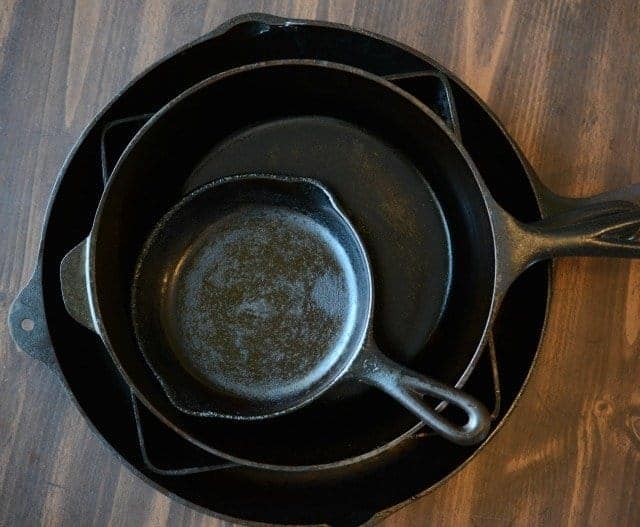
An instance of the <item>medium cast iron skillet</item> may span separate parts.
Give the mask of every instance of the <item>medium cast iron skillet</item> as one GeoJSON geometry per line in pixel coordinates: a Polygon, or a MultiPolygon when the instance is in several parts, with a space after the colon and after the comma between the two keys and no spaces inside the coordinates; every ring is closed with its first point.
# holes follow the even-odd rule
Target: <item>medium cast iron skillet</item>
{"type": "Polygon", "coordinates": [[[489,415],[479,402],[455,389],[394,363],[378,350],[371,331],[374,286],[370,262],[362,241],[328,190],[315,180],[281,176],[248,174],[217,180],[187,195],[160,220],[145,244],[136,269],[133,290],[133,319],[139,345],[170,399],[180,409],[188,414],[243,419],[271,417],[295,410],[319,397],[341,378],[353,378],[378,387],[407,407],[438,433],[459,444],[473,444],[485,438],[489,425],[489,415]],[[419,398],[420,393],[440,398],[461,407],[469,416],[463,428],[452,424],[419,398]]]}
{"type": "MultiPolygon", "coordinates": [[[[510,280],[529,263],[550,254],[594,254],[637,255],[637,247],[597,237],[605,220],[612,229],[631,229],[638,213],[632,205],[618,202],[564,217],[564,221],[581,219],[582,236],[573,228],[560,228],[562,219],[529,227],[520,226],[497,207],[478,178],[472,163],[455,138],[417,101],[389,83],[354,69],[302,61],[284,61],[266,65],[250,66],[220,75],[199,85],[169,104],[138,134],[119,163],[102,200],[89,241],[72,252],[63,265],[64,288],[67,305],[73,316],[99,331],[127,379],[137,379],[133,385],[142,401],[176,430],[200,446],[222,456],[237,459],[214,447],[222,442],[227,447],[252,428],[240,426],[231,432],[229,426],[185,417],[165,403],[156,386],[145,380],[139,370],[127,375],[128,356],[138,352],[127,307],[135,263],[149,230],[174,203],[193,169],[217,143],[231,136],[241,141],[248,131],[299,125],[308,133],[339,121],[384,142],[411,161],[417,178],[428,180],[444,212],[454,265],[446,311],[433,319],[440,320],[429,344],[436,350],[446,344],[457,350],[462,343],[473,346],[473,353],[483,342],[486,329],[510,280]],[[86,278],[86,286],[74,287],[72,277],[80,284],[86,278]]],[[[380,449],[407,430],[407,421],[392,421],[368,448],[380,449]]],[[[314,451],[312,461],[335,460],[330,452],[314,451]]],[[[365,410],[371,406],[348,403],[344,408],[365,410]]],[[[276,429],[264,434],[265,444],[278,435],[276,429]]],[[[432,243],[434,254],[443,254],[442,247],[432,243]]],[[[363,158],[354,151],[355,163],[363,158]]],[[[356,215],[345,202],[347,213],[356,215]]]]}

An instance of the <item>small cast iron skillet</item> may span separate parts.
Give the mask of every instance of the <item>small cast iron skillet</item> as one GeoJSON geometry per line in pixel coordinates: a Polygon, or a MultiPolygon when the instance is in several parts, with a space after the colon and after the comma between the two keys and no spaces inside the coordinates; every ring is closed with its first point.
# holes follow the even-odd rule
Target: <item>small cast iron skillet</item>
{"type": "Polygon", "coordinates": [[[282,176],[249,174],[217,180],[187,195],[160,220],[145,244],[136,269],[132,298],[133,320],[140,348],[172,402],[185,413],[245,420],[274,417],[312,402],[343,377],[355,378],[382,389],[414,413],[435,431],[459,445],[480,442],[489,430],[488,414],[479,402],[458,390],[394,363],[378,350],[372,333],[373,277],[368,255],[357,232],[326,188],[314,180],[282,176]],[[425,394],[457,405],[469,416],[462,428],[446,420],[418,397],[425,394]]]}
{"type": "MultiPolygon", "coordinates": [[[[455,354],[466,348],[472,354],[485,343],[486,331],[509,284],[528,264],[551,255],[575,254],[639,256],[638,245],[629,239],[639,220],[638,208],[623,201],[594,206],[528,226],[516,222],[494,203],[462,145],[420,102],[389,82],[356,69],[327,63],[301,60],[272,62],[241,67],[203,81],[169,103],[137,135],[122,156],[103,195],[89,238],[70,253],[62,265],[62,288],[68,311],[78,320],[99,333],[124,376],[142,400],[161,419],[194,443],[225,458],[244,461],[216,447],[255,432],[251,426],[233,426],[187,416],[167,404],[163,393],[136,364],[135,354],[139,353],[129,308],[135,265],[150,230],[179,198],[182,186],[215,145],[241,131],[267,127],[277,128],[296,119],[307,119],[307,135],[330,122],[338,121],[390,145],[388,151],[401,153],[414,167],[413,176],[433,190],[434,208],[443,212],[444,228],[434,221],[434,229],[447,233],[439,239],[450,240],[450,251],[443,250],[443,244],[432,243],[434,269],[447,269],[444,259],[451,258],[452,275],[448,294],[434,295],[433,303],[446,303],[428,348],[453,347],[455,354]]],[[[384,425],[366,448],[380,452],[413,425],[381,414],[384,425]]],[[[342,145],[357,164],[362,158],[358,142],[342,145]]],[[[276,429],[260,433],[266,448],[279,439],[276,429]]],[[[329,448],[315,451],[311,460],[334,459],[329,448]]],[[[364,396],[353,419],[371,410],[364,396]]],[[[367,233],[355,222],[368,246],[367,233]]],[[[434,288],[444,276],[437,273],[434,288]]],[[[358,212],[348,207],[350,217],[358,212]]]]}

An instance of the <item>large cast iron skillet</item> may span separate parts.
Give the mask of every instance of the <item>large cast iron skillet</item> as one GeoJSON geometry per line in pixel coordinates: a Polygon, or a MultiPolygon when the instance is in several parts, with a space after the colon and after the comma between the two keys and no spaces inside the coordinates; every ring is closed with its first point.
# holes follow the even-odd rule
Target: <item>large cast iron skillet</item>
{"type": "MultiPolygon", "coordinates": [[[[354,65],[382,75],[418,72],[404,80],[418,92],[425,92],[422,71],[434,68],[432,60],[385,38],[333,24],[285,19],[256,14],[239,17],[147,70],[122,91],[86,129],[61,170],[45,222],[36,270],[10,309],[10,324],[14,340],[25,352],[51,366],[58,373],[89,424],[137,475],[159,490],[171,492],[206,512],[258,521],[285,523],[316,523],[320,521],[353,525],[426,489],[456,465],[454,453],[461,462],[470,453],[469,449],[450,449],[446,455],[426,438],[415,442],[409,463],[355,479],[348,488],[327,482],[328,491],[316,485],[312,494],[304,485],[286,488],[269,482],[250,484],[250,469],[243,469],[243,477],[226,471],[178,478],[151,473],[140,460],[128,401],[129,392],[95,335],[74,322],[65,312],[59,289],[59,260],[89,229],[101,191],[100,136],[106,125],[120,118],[153,110],[190,85],[220,70],[258,60],[292,57],[326,59],[354,65]],[[26,331],[20,327],[25,317],[35,321],[34,330],[26,331]],[[420,463],[419,449],[430,462],[420,463]]],[[[461,121],[463,139],[494,195],[505,208],[525,221],[595,202],[632,195],[638,200],[638,186],[611,194],[582,199],[557,197],[543,186],[488,109],[459,80],[450,76],[461,121]]],[[[502,356],[503,402],[509,407],[526,376],[543,323],[547,295],[548,265],[531,267],[509,291],[499,323],[500,344],[511,344],[523,353],[506,353],[502,356]]],[[[113,128],[111,136],[123,149],[130,137],[127,124],[113,128]]],[[[253,171],[252,160],[237,160],[239,171],[253,171]]]]}
{"type": "MultiPolygon", "coordinates": [[[[636,256],[639,248],[627,238],[636,227],[639,211],[630,203],[618,202],[597,206],[528,227],[516,223],[495,204],[477,177],[473,164],[452,134],[414,99],[388,83],[348,68],[287,61],[283,63],[244,68],[205,82],[177,99],[147,125],[124,155],[103,198],[89,243],[76,249],[68,259],[68,277],[89,270],[87,287],[67,287],[67,304],[72,312],[87,324],[96,326],[132,381],[126,362],[135,352],[129,315],[123,309],[127,304],[134,261],[147,232],[174,201],[191,170],[219,140],[237,132],[229,142],[240,142],[251,130],[273,127],[314,116],[309,132],[318,123],[339,119],[366,131],[369,136],[378,137],[412,161],[415,168],[430,184],[442,207],[451,239],[454,269],[448,307],[432,340],[435,348],[443,334],[451,338],[453,326],[474,350],[481,345],[492,315],[513,278],[533,261],[553,255],[578,254],[636,256]],[[89,302],[80,293],[90,291],[89,302]],[[154,193],[145,191],[153,183],[154,193]]],[[[192,440],[211,450],[218,444],[210,423],[192,421],[150,403],[150,393],[156,394],[157,387],[143,389],[134,382],[143,400],[192,440]]],[[[356,397],[343,406],[350,416],[366,413],[367,403],[357,408],[356,397]]],[[[385,441],[392,440],[404,431],[400,427],[384,426],[385,441]]],[[[380,436],[373,437],[370,450],[381,447],[380,436]]],[[[333,414],[327,414],[321,423],[332,423],[333,414]]],[[[265,433],[270,454],[274,451],[265,433]]],[[[239,437],[226,432],[225,439],[239,437]]],[[[341,452],[339,441],[334,452],[341,452]]]]}

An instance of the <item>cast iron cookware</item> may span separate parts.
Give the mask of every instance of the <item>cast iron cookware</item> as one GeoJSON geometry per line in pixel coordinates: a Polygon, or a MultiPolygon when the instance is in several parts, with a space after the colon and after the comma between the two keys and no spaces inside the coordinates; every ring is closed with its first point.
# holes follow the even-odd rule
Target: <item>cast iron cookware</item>
{"type": "MultiPolygon", "coordinates": [[[[360,479],[353,485],[328,492],[316,486],[312,495],[301,482],[297,485],[307,498],[268,482],[263,486],[250,483],[250,468],[170,479],[151,472],[140,462],[128,404],[128,390],[98,340],[66,314],[59,289],[59,260],[89,229],[101,190],[100,135],[107,126],[116,144],[124,146],[128,141],[127,125],[110,126],[121,118],[152,110],[194,82],[225,68],[269,58],[296,57],[328,59],[350,64],[383,75],[400,75],[416,93],[428,93],[433,61],[390,40],[338,25],[318,22],[281,19],[267,15],[244,15],[174,54],[138,77],[88,126],[62,168],[49,205],[35,271],[10,310],[10,325],[15,342],[26,352],[48,364],[59,373],[77,406],[97,433],[149,484],[182,497],[204,511],[250,520],[283,523],[309,523],[326,522],[356,525],[375,513],[424,490],[439,478],[430,467],[449,457],[432,444],[437,438],[413,440],[413,460],[409,464],[389,466],[384,472],[360,479]],[[34,330],[24,331],[19,323],[27,317],[35,321],[34,330]],[[421,463],[415,454],[424,451],[429,463],[421,463]],[[379,485],[387,477],[394,485],[379,485]]],[[[447,73],[455,95],[463,139],[493,193],[507,209],[524,220],[533,220],[541,216],[612,198],[638,199],[637,187],[585,199],[561,198],[548,191],[531,171],[512,142],[488,110],[458,79],[447,73]]],[[[501,344],[510,344],[522,353],[504,353],[503,413],[513,400],[528,369],[543,322],[547,292],[547,265],[532,267],[509,292],[502,315],[510,315],[498,327],[501,344]]],[[[233,172],[247,172],[264,168],[256,159],[240,159],[233,172]]]]}
{"type": "MultiPolygon", "coordinates": [[[[67,287],[67,303],[72,311],[89,325],[97,321],[103,337],[122,364],[134,348],[130,317],[120,309],[127,305],[135,261],[146,234],[176,198],[195,165],[199,164],[215,143],[236,131],[224,146],[230,151],[244,140],[244,134],[303,123],[309,137],[328,122],[347,122],[383,141],[412,161],[414,180],[426,179],[440,200],[431,210],[443,209],[455,262],[447,308],[436,333],[451,335],[455,323],[474,353],[483,342],[490,319],[510,281],[531,262],[553,254],[604,254],[624,256],[636,255],[638,250],[632,241],[615,237],[619,231],[626,238],[637,223],[638,213],[633,204],[619,202],[600,205],[525,228],[498,209],[480,182],[466,153],[449,131],[413,98],[385,81],[349,68],[312,63],[283,61],[279,63],[250,66],[221,75],[187,91],[152,119],[134,140],[116,168],[103,197],[88,244],[77,248],[69,258],[67,276],[79,278],[87,268],[91,277],[86,287],[67,287]],[[180,157],[172,154],[180,135],[186,139],[179,143],[180,157]],[[145,178],[154,180],[154,192],[149,195],[145,178]],[[91,303],[81,293],[89,290],[91,303]],[[112,340],[128,337],[115,345],[112,340]],[[234,105],[232,101],[243,101],[243,105],[234,105]],[[258,86],[262,96],[255,97],[258,86]]],[[[169,423],[206,449],[211,447],[211,428],[206,424],[165,415],[169,423]]],[[[434,254],[449,256],[445,246],[428,244],[431,254],[430,263],[439,261],[434,254]]],[[[404,430],[385,426],[387,442],[396,439],[404,430]]],[[[382,448],[379,435],[367,451],[382,448]]],[[[363,158],[349,152],[360,171],[363,158]]],[[[139,390],[143,402],[148,402],[150,390],[139,390]]],[[[433,313],[440,314],[442,297],[433,313]]]]}
{"type": "Polygon", "coordinates": [[[490,416],[478,402],[462,392],[396,364],[379,351],[370,332],[374,287],[370,262],[361,239],[328,190],[315,180],[283,176],[249,174],[219,179],[187,195],[162,218],[144,245],[135,273],[132,304],[134,325],[140,347],[171,400],[184,412],[237,419],[258,419],[290,412],[316,399],[343,377],[364,381],[390,394],[443,436],[459,444],[475,443],[486,436],[490,416]],[[460,428],[447,421],[419,398],[418,394],[434,395],[458,406],[468,414],[467,424],[460,428]]]}
{"type": "MultiPolygon", "coordinates": [[[[432,222],[424,222],[425,229],[401,230],[406,222],[401,209],[388,206],[394,202],[405,203],[414,213],[429,196],[422,195],[405,175],[406,167],[392,150],[372,153],[384,163],[370,163],[366,177],[350,163],[338,164],[351,156],[326,157],[321,149],[270,150],[266,156],[250,144],[237,156],[214,156],[213,161],[222,160],[226,165],[215,170],[216,175],[239,172],[234,163],[255,169],[267,166],[285,167],[288,174],[307,174],[312,167],[314,177],[333,185],[342,178],[351,179],[355,184],[341,187],[358,210],[375,251],[372,257],[383,280],[377,292],[376,313],[377,336],[394,346],[395,358],[462,386],[475,366],[480,354],[466,345],[454,350],[431,347],[428,355],[423,352],[426,335],[424,321],[428,321],[429,304],[418,304],[408,313],[402,310],[408,304],[388,293],[406,290],[417,292],[415,299],[423,297],[422,239],[431,236],[432,222]],[[398,269],[397,258],[412,264],[398,269]],[[400,232],[409,243],[398,243],[400,232]],[[384,217],[377,213],[385,209],[384,217]]],[[[398,406],[372,392],[368,399],[377,412],[364,411],[358,401],[352,404],[333,403],[272,420],[265,426],[242,426],[208,422],[202,436],[209,441],[205,448],[210,451],[224,453],[232,459],[258,459],[257,465],[284,469],[282,463],[295,464],[289,469],[302,471],[312,463],[352,463],[375,455],[391,441],[397,443],[417,432],[421,424],[409,412],[398,412],[398,406]],[[246,437],[261,437],[261,442],[246,441],[246,437]],[[332,428],[324,425],[327,417],[331,418],[332,428]],[[402,435],[391,435],[398,429],[404,430],[402,435]]],[[[225,37],[225,54],[216,53],[216,40],[206,40],[202,48],[195,45],[177,59],[162,65],[182,72],[179,77],[185,86],[202,71],[210,71],[217,67],[211,58],[235,57],[226,53],[231,45],[238,49],[238,61],[248,50],[289,54],[326,53],[339,41],[319,26],[305,26],[305,37],[314,41],[310,48],[293,46],[293,38],[303,27],[275,24],[267,32],[263,23],[239,22],[225,37]],[[263,47],[244,46],[243,42],[254,39],[266,41],[263,47]]],[[[116,158],[110,159],[110,141],[122,149],[129,139],[122,131],[147,118],[129,115],[153,108],[159,92],[153,90],[140,98],[125,97],[109,111],[109,117],[126,116],[109,122],[99,121],[78,153],[69,158],[70,174],[88,173],[95,159],[88,147],[101,137],[102,167],[97,169],[105,181],[116,158]]],[[[425,71],[401,75],[394,81],[413,89],[453,126],[455,119],[446,78],[428,67],[425,71]]],[[[363,47],[357,46],[345,56],[342,45],[334,50],[342,60],[366,65],[380,72],[401,72],[425,66],[419,59],[398,55],[399,49],[389,45],[378,49],[370,47],[373,40],[363,47]]],[[[12,320],[19,322],[14,336],[21,346],[48,363],[58,363],[50,354],[42,323],[30,334],[20,330],[19,320],[32,313],[38,303],[31,289],[39,289],[39,274],[36,270],[34,278],[14,305],[12,320]]],[[[94,200],[93,189],[84,184],[88,179],[66,178],[76,186],[60,194],[64,219],[74,210],[82,211],[84,220],[63,224],[70,240],[79,234],[88,220],[85,204],[94,200]],[[85,196],[80,204],[70,202],[70,196],[85,196]]],[[[267,139],[280,142],[283,132],[291,145],[306,138],[295,126],[267,139]]],[[[184,185],[187,190],[202,183],[212,165],[210,159],[202,171],[196,171],[184,185]]],[[[54,335],[65,335],[70,331],[57,332],[68,320],[54,309],[48,312],[54,322],[54,335]]],[[[326,150],[340,149],[345,136],[326,133],[326,150]]],[[[171,93],[176,76],[159,77],[166,93],[171,93]]],[[[170,415],[175,409],[159,396],[153,403],[170,415]]],[[[154,82],[155,74],[143,77],[136,87],[142,89],[154,82]]],[[[340,30],[343,38],[359,37],[357,33],[340,30]]],[[[138,361],[136,373],[144,374],[147,370],[138,361]]],[[[59,229],[50,239],[64,241],[59,229]]],[[[59,250],[47,252],[52,263],[59,250]]],[[[249,139],[263,141],[265,133],[249,139]]],[[[135,365],[138,354],[127,357],[135,365]]],[[[191,427],[201,426],[197,421],[189,421],[191,427]]],[[[74,342],[86,341],[76,336],[74,342]]],[[[137,382],[147,382],[142,375],[137,382]]],[[[81,357],[92,357],[90,351],[81,357]]],[[[176,420],[185,418],[174,414],[176,420]]]]}
{"type": "MultiPolygon", "coordinates": [[[[432,61],[394,42],[342,26],[318,22],[285,20],[266,15],[247,15],[237,19],[157,65],[134,81],[89,126],[65,163],[53,194],[44,228],[37,267],[31,279],[13,304],[10,315],[12,334],[21,349],[45,362],[61,373],[70,392],[88,420],[118,453],[162,488],[168,489],[210,511],[250,519],[283,523],[305,523],[323,521],[354,524],[362,521],[372,513],[424,489],[431,472],[424,468],[395,478],[396,485],[371,487],[361,480],[357,487],[365,489],[366,506],[360,499],[330,500],[334,507],[319,504],[325,494],[317,489],[318,508],[307,499],[298,513],[293,510],[301,500],[287,498],[280,504],[275,485],[267,485],[267,507],[258,506],[259,489],[254,486],[251,503],[245,500],[246,492],[235,490],[234,480],[246,491],[247,483],[222,472],[213,477],[196,477],[171,479],[148,473],[136,455],[128,419],[122,420],[127,411],[127,391],[97,340],[65,314],[59,290],[59,260],[90,225],[101,188],[99,146],[101,131],[120,117],[151,110],[158,101],[166,100],[192,83],[222,68],[275,56],[327,58],[367,68],[380,74],[400,74],[418,92],[425,93],[424,81],[433,65],[432,61]],[[19,323],[30,316],[36,323],[33,331],[22,331],[19,323]],[[335,503],[350,503],[348,511],[335,510],[335,503]],[[114,404],[118,402],[123,413],[114,419],[114,404]],[[421,481],[414,486],[412,474],[421,481]],[[202,493],[203,485],[213,492],[202,493]]],[[[509,210],[524,219],[539,218],[538,207],[546,214],[613,197],[638,198],[637,187],[583,199],[561,198],[548,191],[528,168],[516,148],[485,106],[449,74],[461,118],[463,138],[493,192],[509,210]]],[[[546,266],[537,266],[528,272],[508,294],[529,305],[541,295],[546,298],[546,266]]],[[[529,316],[498,325],[506,335],[517,329],[505,342],[516,343],[521,335],[540,331],[542,319],[529,310],[529,316]]],[[[239,160],[239,171],[251,171],[254,160],[239,160]]],[[[504,354],[514,368],[522,357],[518,354],[504,354]]],[[[521,341],[517,347],[530,360],[529,346],[521,341]]],[[[113,136],[123,136],[124,125],[113,128],[113,136]]],[[[412,444],[433,450],[427,439],[412,444]]],[[[340,497],[346,496],[346,488],[341,488],[340,497]]]]}
{"type": "MultiPolygon", "coordinates": [[[[426,261],[425,290],[411,292],[404,298],[387,283],[387,296],[396,295],[407,307],[399,311],[399,315],[415,320],[420,331],[420,346],[437,323],[449,292],[450,254],[449,235],[442,218],[442,212],[428,185],[411,164],[398,153],[386,154],[391,149],[363,127],[357,126],[357,115],[371,114],[385,96],[387,88],[371,76],[356,75],[342,68],[326,69],[332,75],[326,80],[323,67],[314,66],[310,69],[322,78],[300,79],[284,87],[265,85],[264,97],[248,99],[256,103],[256,107],[248,103],[240,110],[218,112],[215,122],[216,130],[210,129],[204,137],[208,137],[206,145],[210,149],[212,134],[224,137],[241,127],[243,120],[260,121],[261,130],[274,128],[264,121],[266,116],[275,116],[275,129],[279,132],[292,126],[310,128],[304,135],[319,143],[310,148],[321,149],[321,155],[326,156],[327,145],[322,143],[327,137],[341,142],[347,147],[337,148],[335,154],[343,165],[350,164],[348,172],[337,170],[342,185],[353,185],[354,181],[346,178],[350,173],[363,172],[363,164],[371,158],[374,163],[383,164],[387,180],[394,178],[393,185],[379,189],[377,194],[388,200],[395,187],[403,184],[414,199],[413,203],[390,204],[396,207],[395,213],[410,217],[408,223],[422,224],[421,232],[425,234],[416,245],[403,247],[403,254],[413,253],[407,264],[414,260],[417,254],[423,257],[424,262],[416,269],[421,272],[426,261]],[[335,117],[345,113],[350,122],[335,117]],[[322,88],[318,91],[317,80],[322,80],[322,88]],[[364,150],[357,158],[358,150],[364,150]],[[225,134],[224,127],[230,128],[225,134]]],[[[157,213],[166,211],[162,199],[174,199],[176,195],[168,196],[167,192],[178,192],[183,182],[177,170],[164,165],[158,174],[161,181],[170,181],[173,186],[160,191],[157,183],[154,191],[140,200],[158,208],[150,210],[139,209],[141,215],[157,220],[157,213]]],[[[486,419],[481,419],[480,409],[469,420],[468,427],[458,432],[451,428],[448,434],[460,442],[478,441],[487,427],[486,419]]],[[[73,289],[65,288],[66,300],[78,318],[82,319],[91,327],[93,316],[86,309],[81,297],[82,287],[73,289]]],[[[65,261],[64,282],[73,281],[74,276],[79,278],[84,267],[82,261],[83,249],[79,247],[65,261]]],[[[395,422],[391,428],[383,418],[379,427],[384,426],[385,436],[392,440],[407,429],[391,410],[387,412],[395,422]]],[[[120,214],[111,231],[133,232],[136,228],[133,221],[120,214]]],[[[405,399],[414,411],[421,411],[423,416],[438,418],[409,393],[405,392],[405,399]]],[[[331,450],[325,440],[321,453],[325,458],[307,464],[321,464],[331,450]]],[[[195,122],[178,123],[174,130],[193,130],[195,122]]],[[[335,412],[327,408],[325,422],[335,422],[335,412]]],[[[174,160],[188,158],[189,154],[180,144],[180,156],[173,156],[174,160]]],[[[379,447],[380,438],[372,436],[369,451],[379,447]]],[[[400,123],[396,120],[387,127],[387,134],[395,127],[401,134],[400,123]]],[[[206,413],[200,409],[207,397],[198,396],[200,407],[192,413],[206,413]]],[[[118,180],[116,167],[106,191],[118,180]]],[[[227,97],[236,89],[232,86],[223,86],[227,97]]],[[[365,397],[361,395],[358,403],[364,410],[367,405],[365,397]]],[[[353,444],[345,427],[343,441],[353,444]]],[[[410,282],[397,281],[406,292],[410,282]]],[[[344,415],[353,414],[353,408],[344,408],[344,415]]],[[[368,183],[379,186],[386,181],[375,180],[368,183]]],[[[139,233],[146,234],[146,228],[154,223],[147,223],[139,233]]],[[[373,174],[372,170],[363,175],[371,180],[373,174]]],[[[233,80],[237,78],[233,73],[223,75],[233,80]]],[[[478,406],[468,401],[464,405],[469,408],[478,406]]],[[[385,126],[384,119],[376,120],[377,125],[385,126]]],[[[391,233],[384,238],[398,237],[398,233],[391,233]]],[[[186,406],[184,397],[179,407],[183,410],[186,406]]],[[[409,101],[399,98],[406,105],[413,109],[409,101]]],[[[397,258],[402,254],[394,254],[396,260],[391,263],[397,267],[397,258]]],[[[288,148],[292,145],[283,142],[280,148],[288,148]]],[[[262,80],[258,79],[251,89],[259,86],[262,80]]],[[[174,368],[164,368],[165,372],[176,372],[174,368]]],[[[400,395],[399,384],[392,391],[400,395]]],[[[174,404],[178,391],[172,390],[174,404]]],[[[362,201],[367,198],[360,192],[358,198],[362,201]]],[[[132,146],[129,150],[135,153],[138,147],[132,146]]],[[[184,378],[183,391],[189,385],[184,378]]],[[[186,133],[183,138],[193,144],[186,133]]],[[[307,155],[307,150],[301,149],[301,155],[307,155]]],[[[380,214],[380,210],[372,210],[372,214],[380,214]]],[[[304,427],[306,435],[310,435],[308,427],[304,427]]],[[[418,384],[413,380],[413,391],[418,384]]],[[[406,243],[403,238],[395,242],[406,243]]],[[[399,303],[397,297],[391,305],[399,303]]],[[[124,191],[132,197],[131,190],[124,191]]],[[[382,377],[378,376],[377,381],[379,385],[382,377]]],[[[404,272],[416,272],[415,268],[404,272]]],[[[122,259],[114,253],[117,261],[122,259]]],[[[195,399],[191,390],[189,397],[195,399]]],[[[367,223],[360,223],[366,229],[367,223]]],[[[444,388],[439,384],[439,392],[444,388]]],[[[452,399],[452,393],[447,398],[452,399]]]]}

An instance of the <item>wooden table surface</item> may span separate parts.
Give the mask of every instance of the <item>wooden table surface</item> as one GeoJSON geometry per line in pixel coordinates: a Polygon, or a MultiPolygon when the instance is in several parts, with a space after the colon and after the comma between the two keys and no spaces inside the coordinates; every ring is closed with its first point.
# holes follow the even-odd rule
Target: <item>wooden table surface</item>
{"type": "MultiPolygon", "coordinates": [[[[640,5],[636,0],[596,1],[400,1],[196,1],[0,0],[0,318],[5,319],[10,303],[33,269],[47,199],[61,163],[85,125],[134,75],[167,53],[201,35],[232,16],[251,11],[345,23],[389,36],[433,56],[469,84],[496,112],[544,182],[559,194],[582,196],[640,181],[640,5]]],[[[640,525],[640,262],[586,259],[565,259],[557,264],[553,285],[556,290],[541,351],[526,392],[500,432],[471,463],[442,486],[388,518],[384,525],[640,525]]],[[[130,472],[92,432],[48,369],[17,350],[4,326],[0,332],[0,525],[221,525],[217,520],[193,511],[154,490],[130,472]]]]}

